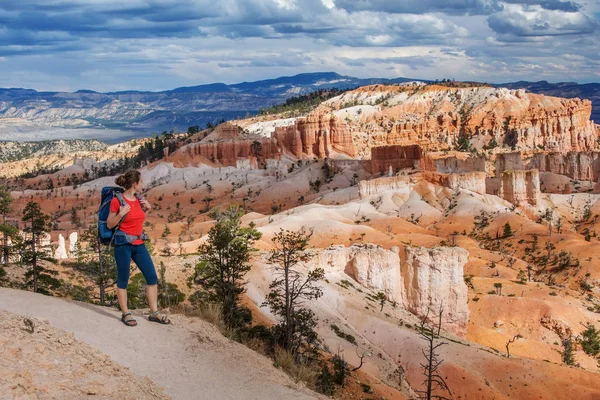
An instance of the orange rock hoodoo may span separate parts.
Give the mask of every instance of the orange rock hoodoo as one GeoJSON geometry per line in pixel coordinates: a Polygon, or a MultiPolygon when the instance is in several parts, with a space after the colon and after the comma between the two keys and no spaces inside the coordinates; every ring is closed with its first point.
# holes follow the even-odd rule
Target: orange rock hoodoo
{"type": "Polygon", "coordinates": [[[352,140],[351,134],[346,124],[333,116],[325,114],[313,113],[304,118],[299,118],[294,125],[283,127],[276,127],[272,137],[276,139],[280,148],[298,158],[302,158],[303,156],[320,158],[331,157],[335,153],[344,154],[350,157],[355,157],[355,150],[352,140]]]}

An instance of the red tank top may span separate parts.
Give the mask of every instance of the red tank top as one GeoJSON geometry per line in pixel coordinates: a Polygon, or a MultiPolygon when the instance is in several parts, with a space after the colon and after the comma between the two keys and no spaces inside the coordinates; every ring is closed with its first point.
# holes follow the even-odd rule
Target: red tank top
{"type": "MultiPolygon", "coordinates": [[[[127,234],[137,236],[141,235],[143,231],[143,224],[145,220],[145,214],[138,200],[131,201],[125,198],[124,197],[125,202],[130,205],[131,209],[122,220],[118,229],[127,234]]],[[[110,212],[118,212],[120,208],[120,203],[117,197],[114,197],[111,202],[110,207],[110,212]]],[[[136,245],[143,244],[144,240],[138,239],[132,244],[136,245]]]]}

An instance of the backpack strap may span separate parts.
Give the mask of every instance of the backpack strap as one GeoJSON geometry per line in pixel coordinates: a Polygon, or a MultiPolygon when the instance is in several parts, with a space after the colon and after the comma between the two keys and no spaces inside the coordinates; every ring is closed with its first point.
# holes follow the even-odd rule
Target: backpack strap
{"type": "Polygon", "coordinates": [[[115,194],[121,205],[121,206],[125,206],[126,204],[124,197],[122,193],[123,192],[116,192],[115,194]]]}

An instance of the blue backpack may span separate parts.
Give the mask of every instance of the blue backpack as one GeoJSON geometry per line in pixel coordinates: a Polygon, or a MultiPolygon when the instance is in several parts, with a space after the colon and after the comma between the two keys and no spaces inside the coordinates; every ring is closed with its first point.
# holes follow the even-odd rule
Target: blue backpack
{"type": "Polygon", "coordinates": [[[115,196],[123,207],[126,205],[123,195],[123,188],[119,187],[103,187],[101,194],[101,204],[98,211],[98,235],[99,239],[102,244],[109,244],[112,242],[115,232],[120,224],[110,230],[107,226],[107,221],[110,211],[110,203],[115,196]]]}

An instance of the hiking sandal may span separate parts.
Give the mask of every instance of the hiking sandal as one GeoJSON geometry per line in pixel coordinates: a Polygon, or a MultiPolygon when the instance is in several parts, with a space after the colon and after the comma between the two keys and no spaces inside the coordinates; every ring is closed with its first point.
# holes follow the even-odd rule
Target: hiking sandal
{"type": "Polygon", "coordinates": [[[133,317],[131,313],[132,312],[128,312],[123,314],[122,315],[121,321],[127,326],[128,326],[132,327],[137,326],[137,322],[133,317]]]}
{"type": "Polygon", "coordinates": [[[148,320],[152,322],[156,322],[162,324],[171,324],[171,322],[166,315],[162,315],[161,319],[160,317],[159,319],[158,316],[160,313],[161,312],[157,310],[156,312],[152,313],[149,315],[148,320]]]}

